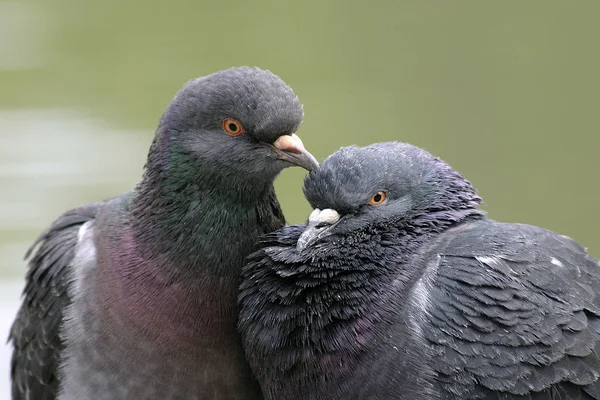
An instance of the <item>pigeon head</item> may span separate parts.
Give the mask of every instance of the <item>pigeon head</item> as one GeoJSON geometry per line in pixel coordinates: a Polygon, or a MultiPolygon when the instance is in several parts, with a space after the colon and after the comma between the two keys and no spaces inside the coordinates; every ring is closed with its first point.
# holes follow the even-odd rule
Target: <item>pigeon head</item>
{"type": "Polygon", "coordinates": [[[297,249],[301,250],[333,236],[345,236],[350,232],[363,229],[371,229],[392,224],[402,229],[414,228],[415,224],[434,225],[439,221],[448,222],[458,221],[466,215],[483,213],[475,208],[482,202],[470,182],[443,161],[420,148],[405,143],[389,142],[362,147],[350,146],[341,149],[327,158],[318,170],[309,174],[305,179],[303,191],[314,210],[309,217],[307,228],[298,241],[297,249]]]}
{"type": "Polygon", "coordinates": [[[161,119],[154,142],[150,150],[149,167],[155,167],[180,178],[194,178],[198,175],[218,177],[226,180],[233,176],[243,176],[254,184],[258,178],[271,180],[283,169],[290,166],[299,166],[311,171],[318,167],[317,161],[304,147],[299,137],[295,134],[303,119],[302,107],[292,89],[273,73],[256,68],[240,67],[222,71],[190,81],[179,92],[171,102],[161,119]]]}

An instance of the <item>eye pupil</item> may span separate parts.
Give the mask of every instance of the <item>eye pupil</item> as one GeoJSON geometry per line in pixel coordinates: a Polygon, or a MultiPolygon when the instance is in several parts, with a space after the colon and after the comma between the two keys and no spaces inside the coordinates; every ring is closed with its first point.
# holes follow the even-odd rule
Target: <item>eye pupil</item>
{"type": "Polygon", "coordinates": [[[373,205],[377,205],[381,204],[385,201],[387,197],[387,193],[384,191],[379,191],[374,194],[369,201],[370,204],[373,205]]]}
{"type": "Polygon", "coordinates": [[[246,132],[241,124],[237,121],[231,118],[225,118],[222,123],[222,128],[225,132],[226,133],[231,136],[239,136],[245,133],[247,133],[246,132]]]}

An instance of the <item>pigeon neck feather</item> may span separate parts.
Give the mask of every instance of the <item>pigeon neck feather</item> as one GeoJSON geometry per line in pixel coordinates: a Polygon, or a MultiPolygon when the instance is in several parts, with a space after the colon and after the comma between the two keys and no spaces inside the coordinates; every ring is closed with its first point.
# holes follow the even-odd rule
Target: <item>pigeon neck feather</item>
{"type": "Polygon", "coordinates": [[[131,206],[132,220],[131,226],[137,250],[142,251],[166,266],[169,273],[187,275],[206,274],[237,279],[245,258],[253,249],[258,236],[272,231],[283,225],[283,217],[274,192],[273,181],[275,177],[262,177],[227,175],[227,171],[190,164],[181,159],[182,154],[173,155],[166,161],[163,153],[152,149],[144,177],[136,189],[131,206]]]}

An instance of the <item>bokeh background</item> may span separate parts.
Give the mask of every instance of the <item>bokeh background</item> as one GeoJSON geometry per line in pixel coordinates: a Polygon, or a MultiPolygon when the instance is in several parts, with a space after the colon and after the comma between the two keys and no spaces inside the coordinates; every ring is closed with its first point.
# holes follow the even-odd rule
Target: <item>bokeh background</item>
{"type": "MultiPolygon", "coordinates": [[[[598,1],[399,1],[307,0],[291,2],[267,0],[243,1],[161,1],[0,0],[0,343],[4,341],[18,304],[25,268],[21,256],[37,234],[65,209],[121,193],[137,183],[158,118],[179,88],[189,79],[240,64],[271,69],[293,87],[304,105],[305,120],[298,135],[319,160],[344,145],[399,140],[416,144],[443,158],[473,181],[486,201],[486,209],[494,219],[534,224],[572,236],[600,258],[600,161],[598,154],[600,123],[600,30],[598,1]]],[[[302,170],[289,168],[275,184],[289,223],[302,222],[310,210],[301,193],[302,170]]],[[[8,347],[0,347],[0,399],[8,398],[8,347]]]]}

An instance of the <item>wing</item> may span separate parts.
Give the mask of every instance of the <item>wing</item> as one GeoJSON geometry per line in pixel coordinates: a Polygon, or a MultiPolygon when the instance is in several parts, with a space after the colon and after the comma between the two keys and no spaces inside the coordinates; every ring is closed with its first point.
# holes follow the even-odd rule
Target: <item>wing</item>
{"type": "Polygon", "coordinates": [[[23,296],[23,302],[10,331],[9,338],[14,348],[11,363],[12,395],[14,399],[25,399],[48,400],[55,399],[58,388],[58,379],[57,372],[62,345],[59,334],[63,311],[70,301],[67,290],[70,280],[70,264],[74,256],[74,249],[77,242],[78,230],[86,222],[94,219],[99,205],[93,204],[69,211],[57,219],[46,231],[41,234],[26,254],[29,264],[23,296]]]}
{"type": "Polygon", "coordinates": [[[422,280],[430,288],[426,317],[429,322],[423,330],[425,337],[432,343],[434,355],[432,364],[436,370],[442,392],[450,398],[473,399],[547,399],[600,399],[600,384],[596,383],[600,374],[600,264],[572,239],[533,226],[487,222],[476,223],[463,231],[451,232],[429,254],[431,264],[422,280]]]}

